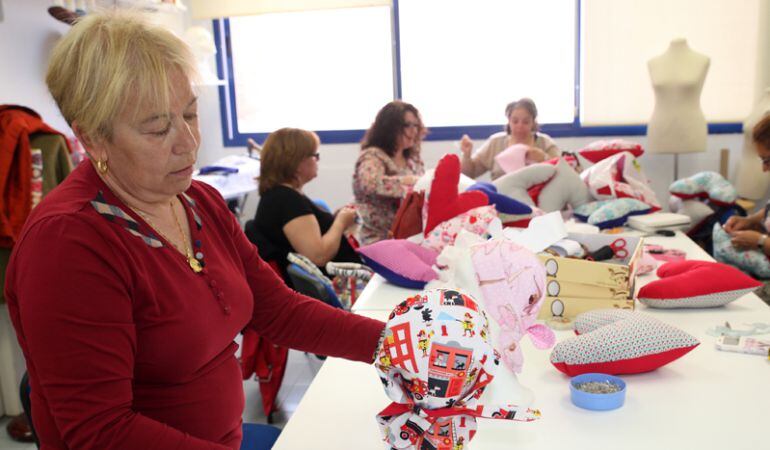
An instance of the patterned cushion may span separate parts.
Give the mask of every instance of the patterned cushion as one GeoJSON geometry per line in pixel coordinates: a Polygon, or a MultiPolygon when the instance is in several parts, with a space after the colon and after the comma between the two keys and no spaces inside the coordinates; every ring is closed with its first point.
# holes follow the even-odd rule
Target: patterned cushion
{"type": "Polygon", "coordinates": [[[675,181],[670,185],[669,190],[671,194],[681,198],[687,199],[697,197],[710,199],[712,202],[723,205],[731,205],[737,200],[737,192],[735,188],[717,172],[705,171],[686,178],[675,181]]]}
{"type": "MultiPolygon", "coordinates": [[[[638,312],[630,317],[612,322],[581,335],[558,343],[551,353],[551,363],[560,371],[570,376],[594,372],[610,374],[626,374],[647,372],[656,369],[677,359],[690,351],[700,343],[696,338],[680,329],[638,312]]],[[[604,319],[593,319],[609,321],[616,317],[611,317],[604,319]]]]}
{"type": "Polygon", "coordinates": [[[579,335],[588,333],[609,324],[613,323],[633,317],[637,314],[634,311],[621,309],[599,309],[579,314],[575,319],[573,323],[575,333],[579,335]]]}
{"type": "Polygon", "coordinates": [[[498,218],[495,207],[491,205],[487,205],[472,209],[443,222],[435,227],[425,235],[422,245],[423,246],[439,253],[448,245],[454,245],[455,240],[460,230],[465,230],[486,239],[490,237],[490,224],[498,218]]]}
{"type": "Polygon", "coordinates": [[[651,207],[639,200],[632,198],[620,198],[618,199],[612,199],[595,201],[578,206],[574,211],[574,215],[579,219],[590,224],[595,225],[602,229],[615,227],[624,225],[628,217],[633,215],[646,214],[652,211],[651,207]]]}
{"type": "Polygon", "coordinates": [[[725,231],[719,223],[715,223],[712,234],[713,248],[714,258],[718,261],[732,265],[761,279],[766,279],[770,278],[770,261],[764,253],[758,249],[744,250],[736,249],[731,242],[731,236],[725,231]]]}
{"type": "Polygon", "coordinates": [[[388,281],[396,285],[409,288],[422,289],[426,282],[437,278],[437,274],[432,268],[438,255],[435,251],[406,240],[384,240],[357,249],[366,265],[382,276],[388,281]]]}
{"type": "Polygon", "coordinates": [[[639,290],[638,299],[641,303],[654,308],[704,308],[722,306],[737,299],[761,286],[761,283],[748,276],[734,267],[719,263],[704,261],[685,260],[666,263],[657,269],[657,274],[660,279],[649,283],[639,290]]]}

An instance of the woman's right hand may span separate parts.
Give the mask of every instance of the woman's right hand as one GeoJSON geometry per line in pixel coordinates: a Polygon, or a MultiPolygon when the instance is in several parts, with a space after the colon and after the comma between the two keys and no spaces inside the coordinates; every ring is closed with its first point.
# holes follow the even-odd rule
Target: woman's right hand
{"type": "Polygon", "coordinates": [[[725,224],[723,228],[728,234],[732,234],[733,232],[750,229],[752,228],[752,224],[751,220],[747,217],[737,216],[734,215],[729,218],[725,224]]]}
{"type": "Polygon", "coordinates": [[[461,151],[464,158],[471,158],[471,153],[473,149],[473,142],[467,134],[464,134],[461,139],[460,144],[461,151]]]}
{"type": "Polygon", "coordinates": [[[342,208],[338,211],[336,216],[335,221],[339,221],[343,228],[346,229],[350,226],[355,223],[357,215],[355,207],[348,205],[342,208]]]}

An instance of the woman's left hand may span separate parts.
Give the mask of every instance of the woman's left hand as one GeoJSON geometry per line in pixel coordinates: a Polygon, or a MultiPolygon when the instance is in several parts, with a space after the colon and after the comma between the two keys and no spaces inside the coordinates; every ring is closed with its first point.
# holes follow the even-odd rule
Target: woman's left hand
{"type": "Polygon", "coordinates": [[[732,237],[731,242],[734,247],[738,249],[744,250],[751,249],[756,249],[760,238],[762,234],[761,232],[750,230],[744,230],[740,231],[732,232],[732,237]]]}

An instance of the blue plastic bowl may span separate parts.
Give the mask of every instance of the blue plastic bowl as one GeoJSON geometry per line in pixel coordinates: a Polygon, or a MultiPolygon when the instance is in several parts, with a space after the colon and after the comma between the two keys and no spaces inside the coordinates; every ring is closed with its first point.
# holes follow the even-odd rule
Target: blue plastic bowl
{"type": "Polygon", "coordinates": [[[597,373],[587,373],[572,378],[570,382],[571,400],[577,406],[585,409],[598,411],[611,410],[621,407],[624,403],[626,391],[626,383],[621,379],[612,375],[597,373]],[[577,389],[576,385],[587,382],[605,382],[608,381],[619,386],[620,390],[614,393],[603,394],[599,393],[589,393],[577,389]]]}

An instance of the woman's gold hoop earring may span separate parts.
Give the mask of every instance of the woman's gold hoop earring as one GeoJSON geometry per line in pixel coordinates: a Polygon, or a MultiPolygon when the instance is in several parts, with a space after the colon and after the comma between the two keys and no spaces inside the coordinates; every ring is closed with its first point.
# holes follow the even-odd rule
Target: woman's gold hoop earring
{"type": "Polygon", "coordinates": [[[103,160],[97,160],[96,163],[97,170],[102,174],[106,174],[108,170],[107,162],[103,160]]]}

